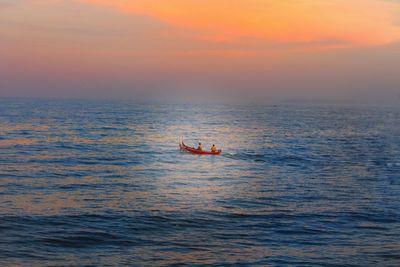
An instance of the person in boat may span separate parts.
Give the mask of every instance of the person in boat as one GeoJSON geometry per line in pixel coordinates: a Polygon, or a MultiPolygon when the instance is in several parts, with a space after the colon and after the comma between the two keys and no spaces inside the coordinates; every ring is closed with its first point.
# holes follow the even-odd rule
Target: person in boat
{"type": "Polygon", "coordinates": [[[202,149],[202,145],[199,141],[198,148],[197,149],[201,151],[204,149],[202,149]]]}
{"type": "Polygon", "coordinates": [[[211,148],[211,152],[215,152],[213,153],[217,152],[217,148],[214,143],[211,148]]]}

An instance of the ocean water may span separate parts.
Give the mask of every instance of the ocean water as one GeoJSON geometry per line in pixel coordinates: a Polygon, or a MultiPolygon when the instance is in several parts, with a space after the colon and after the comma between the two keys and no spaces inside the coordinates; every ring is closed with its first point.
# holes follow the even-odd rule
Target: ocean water
{"type": "Polygon", "coordinates": [[[138,103],[127,101],[41,100],[15,99],[0,99],[0,266],[223,266],[400,266],[400,109],[395,107],[302,104],[260,105],[235,105],[138,103]],[[222,156],[198,156],[179,151],[178,144],[181,140],[194,146],[200,140],[207,148],[214,143],[223,150],[222,156]]]}

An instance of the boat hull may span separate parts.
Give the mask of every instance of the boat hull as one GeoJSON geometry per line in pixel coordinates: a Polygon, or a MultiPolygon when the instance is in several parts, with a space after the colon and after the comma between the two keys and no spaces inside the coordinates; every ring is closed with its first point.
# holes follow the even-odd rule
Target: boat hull
{"type": "Polygon", "coordinates": [[[181,150],[189,153],[201,155],[220,155],[222,151],[223,150],[218,150],[217,152],[203,151],[197,150],[199,149],[192,148],[187,146],[182,142],[183,143],[179,144],[181,150]]]}

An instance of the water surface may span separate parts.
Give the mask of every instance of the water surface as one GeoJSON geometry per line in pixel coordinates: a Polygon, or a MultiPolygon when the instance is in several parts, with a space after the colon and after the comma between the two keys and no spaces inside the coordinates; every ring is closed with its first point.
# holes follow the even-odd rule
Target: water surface
{"type": "Polygon", "coordinates": [[[400,266],[400,112],[399,108],[332,105],[198,105],[97,101],[0,99],[0,265],[49,266],[99,265],[104,266],[226,265],[319,266],[349,265],[354,266],[400,266]],[[222,156],[198,156],[180,152],[177,144],[183,139],[194,146],[199,139],[207,147],[215,143],[224,150],[222,156]]]}

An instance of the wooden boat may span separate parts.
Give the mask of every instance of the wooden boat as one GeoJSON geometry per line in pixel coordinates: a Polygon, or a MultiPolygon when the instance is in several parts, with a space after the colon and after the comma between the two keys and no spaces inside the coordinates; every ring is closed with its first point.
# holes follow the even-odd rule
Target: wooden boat
{"type": "Polygon", "coordinates": [[[222,151],[223,150],[219,150],[215,152],[199,150],[191,147],[186,146],[183,142],[179,144],[181,150],[189,153],[203,155],[220,155],[222,151]]]}

